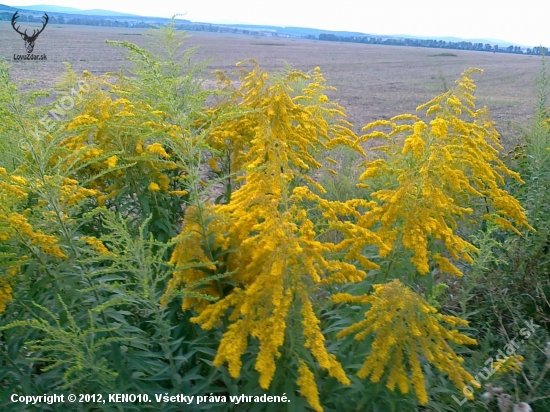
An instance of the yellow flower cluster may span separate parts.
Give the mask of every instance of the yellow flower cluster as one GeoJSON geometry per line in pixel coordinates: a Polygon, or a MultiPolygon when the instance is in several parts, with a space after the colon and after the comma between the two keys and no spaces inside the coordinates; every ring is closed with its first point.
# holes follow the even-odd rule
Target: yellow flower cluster
{"type": "Polygon", "coordinates": [[[234,193],[230,204],[211,206],[207,212],[201,215],[194,208],[187,213],[181,238],[171,258],[177,269],[168,286],[163,303],[180,284],[195,285],[205,276],[206,268],[213,276],[219,268],[221,262],[213,261],[208,249],[204,247],[204,239],[214,237],[214,244],[210,249],[239,250],[227,255],[225,263],[228,271],[233,272],[230,279],[237,286],[226,295],[217,281],[209,281],[198,291],[220,299],[214,303],[196,298],[184,298],[183,309],[195,308],[199,314],[193,321],[201,324],[205,330],[218,325],[228,309],[232,308],[229,319],[232,323],[223,336],[214,363],[218,366],[227,361],[231,376],[239,377],[241,366],[241,357],[246,349],[249,336],[258,339],[260,346],[255,368],[260,374],[260,386],[267,390],[275,372],[275,360],[280,356],[279,349],[284,342],[290,307],[296,299],[302,303],[301,315],[304,328],[305,347],[309,349],[321,367],[327,370],[329,374],[345,384],[350,383],[335,356],[327,353],[317,319],[311,306],[304,282],[304,276],[317,283],[327,276],[324,272],[335,272],[356,279],[362,279],[366,274],[343,262],[326,260],[322,255],[334,249],[314,239],[313,223],[292,203],[287,213],[278,210],[281,200],[258,192],[251,194],[248,183],[234,193]],[[196,267],[198,262],[205,266],[200,269],[188,268],[192,264],[196,267]],[[204,220],[210,222],[205,228],[204,220]]]}
{"type": "Polygon", "coordinates": [[[524,360],[523,356],[519,355],[512,355],[499,360],[493,363],[492,367],[496,372],[496,374],[504,374],[511,371],[518,373],[520,372],[522,367],[522,363],[524,360]]]}
{"type": "Polygon", "coordinates": [[[323,412],[323,409],[319,402],[319,394],[315,380],[314,374],[310,370],[306,364],[303,360],[299,360],[300,366],[298,370],[299,376],[297,383],[300,389],[301,394],[306,398],[313,409],[317,412],[323,412]]]}
{"type": "Polygon", "coordinates": [[[461,366],[464,360],[453,351],[448,342],[471,345],[477,342],[455,330],[447,330],[441,323],[446,323],[453,327],[457,325],[467,326],[468,322],[456,317],[440,314],[421,297],[402,284],[398,279],[386,284],[374,285],[374,293],[370,295],[354,296],[347,294],[337,294],[332,297],[335,302],[361,303],[370,305],[364,319],[339,332],[338,337],[356,333],[355,339],[361,340],[371,333],[375,336],[370,353],[357,375],[362,378],[370,377],[371,382],[379,382],[386,371],[386,386],[393,391],[397,385],[403,394],[409,393],[409,384],[411,384],[421,404],[427,404],[428,398],[420,358],[423,356],[441,372],[446,372],[457,388],[461,389],[474,378],[461,366]]]}
{"type": "Polygon", "coordinates": [[[108,167],[109,168],[114,168],[116,165],[118,161],[118,156],[115,155],[108,158],[105,162],[105,163],[108,167]]]}
{"type": "Polygon", "coordinates": [[[67,205],[75,205],[83,199],[94,196],[98,195],[99,191],[93,189],[89,189],[81,187],[79,187],[79,182],[73,179],[65,178],[60,186],[60,200],[67,203],[67,205]]]}
{"type": "MultiPolygon", "coordinates": [[[[12,225],[14,212],[20,205],[20,203],[28,199],[29,183],[27,179],[22,176],[16,174],[8,173],[5,168],[0,167],[0,242],[6,242],[17,236],[17,225],[12,225]]],[[[23,256],[18,262],[9,262],[10,265],[6,272],[7,277],[0,273],[0,313],[5,311],[7,303],[13,300],[12,293],[13,291],[10,278],[16,274],[19,268],[19,264],[27,257],[23,256]]],[[[4,254],[5,264],[9,259],[9,253],[4,254]]],[[[24,225],[25,230],[31,225],[24,225]]],[[[31,229],[29,233],[35,234],[31,229]]],[[[38,232],[38,236],[44,236],[38,232]]]]}
{"type": "MultiPolygon", "coordinates": [[[[319,367],[344,385],[350,382],[336,357],[328,352],[309,294],[319,284],[361,282],[368,270],[380,268],[364,255],[365,249],[374,245],[385,258],[397,242],[413,252],[412,262],[421,274],[428,273],[430,261],[446,273],[462,275],[451,259],[472,261],[470,254],[477,249],[457,234],[457,220],[473,212],[470,197],[486,198],[503,221],[530,228],[519,204],[502,189],[505,174],[521,180],[497,158],[498,136],[484,110],[473,111],[473,83],[465,72],[457,87],[418,109],[427,108],[428,122],[407,114],[369,124],[363,130],[384,127],[392,131],[374,131],[358,139],[348,127],[340,107],[330,102],[325,92],[330,89],[317,68],[311,78],[294,71],[275,82],[253,62],[253,70],[243,70],[240,89],[233,88],[231,81],[221,73],[218,78],[231,98],[205,113],[211,128],[206,141],[216,152],[207,162],[217,174],[228,159],[217,158],[219,152],[230,156],[230,170],[237,173],[236,185],[226,204],[204,204],[188,208],[181,233],[171,259],[176,268],[161,302],[164,306],[181,287],[200,293],[183,299],[182,309],[198,312],[192,320],[207,330],[223,324],[227,325],[214,360],[216,367],[226,363],[232,377],[240,376],[243,355],[251,338],[260,342],[255,366],[261,388],[268,389],[276,372],[276,362],[289,331],[287,327],[289,319],[301,319],[301,335],[292,339],[308,350],[319,367]],[[390,143],[377,149],[387,156],[367,162],[361,180],[365,181],[383,172],[390,181],[387,187],[372,194],[373,201],[355,199],[344,202],[328,201],[322,197],[326,190],[307,174],[321,167],[319,151],[343,144],[365,154],[359,144],[373,138],[386,138],[390,143]],[[319,228],[310,218],[311,209],[322,216],[316,223],[339,234],[339,242],[319,241],[319,228]],[[449,257],[430,252],[430,242],[441,241],[449,257]],[[299,94],[292,89],[298,81],[311,80],[299,94]],[[224,104],[239,107],[227,117],[224,104]]],[[[387,373],[387,388],[407,393],[411,384],[422,405],[428,401],[421,364],[422,357],[448,376],[459,389],[473,377],[461,366],[463,361],[448,344],[476,344],[475,340],[442,325],[468,325],[459,318],[440,314],[421,297],[396,280],[385,285],[376,285],[372,296],[335,295],[335,301],[370,304],[364,319],[341,332],[339,337],[356,332],[356,340],[375,334],[372,350],[358,376],[377,382],[387,373]]],[[[314,372],[299,358],[299,389],[314,410],[321,410],[314,372]]],[[[149,150],[162,157],[162,146],[149,150]]],[[[160,189],[151,182],[150,190],[160,189]]]]}
{"type": "Polygon", "coordinates": [[[11,278],[17,275],[21,268],[21,264],[22,264],[26,261],[27,257],[25,254],[20,259],[14,262],[11,262],[11,265],[5,273],[6,276],[0,277],[0,314],[5,311],[7,303],[13,301],[13,297],[12,295],[13,291],[11,283],[12,282],[11,278]]]}
{"type": "Polygon", "coordinates": [[[6,241],[12,237],[13,233],[13,229],[7,220],[13,210],[13,206],[28,198],[28,181],[20,175],[8,174],[5,168],[0,167],[0,241],[6,241]]]}
{"type": "Polygon", "coordinates": [[[28,196],[27,191],[28,180],[23,177],[18,175],[8,174],[5,168],[0,167],[0,196],[2,196],[2,205],[10,204],[14,201],[19,201],[27,199],[28,196]]]}
{"type": "MultiPolygon", "coordinates": [[[[324,116],[344,115],[323,98],[315,98],[325,90],[324,80],[317,69],[312,81],[297,98],[290,97],[292,81],[304,75],[295,72],[271,85],[268,76],[255,65],[254,70],[244,73],[238,98],[244,114],[219,124],[212,132],[210,143],[213,147],[232,151],[232,170],[242,170],[242,185],[232,193],[229,204],[209,205],[201,209],[195,207],[188,209],[179,241],[171,258],[176,268],[162,301],[164,305],[181,285],[219,299],[213,303],[196,297],[184,298],[183,309],[195,309],[199,315],[191,320],[208,329],[218,326],[227,313],[230,323],[222,338],[214,362],[217,367],[227,362],[230,375],[238,378],[242,365],[241,358],[248,345],[249,338],[257,338],[259,345],[255,368],[260,374],[259,385],[265,389],[269,387],[276,371],[276,360],[281,356],[279,349],[284,344],[288,321],[294,308],[299,307],[303,333],[299,339],[323,370],[343,384],[350,382],[335,356],[327,352],[319,322],[309,298],[310,288],[323,282],[355,282],[364,279],[366,273],[353,265],[327,256],[341,251],[351,258],[361,258],[367,268],[378,267],[361,255],[362,247],[369,243],[388,249],[381,240],[366,229],[341,221],[341,215],[362,218],[356,207],[369,205],[357,200],[349,203],[327,202],[302,185],[291,190],[291,183],[300,178],[323,192],[322,188],[307,175],[305,171],[322,167],[314,155],[316,150],[338,144],[357,145],[353,133],[344,125],[330,126],[324,116]],[[329,226],[353,237],[337,244],[318,241],[315,226],[302,206],[304,199],[313,202],[322,210],[329,226]],[[220,275],[229,272],[230,282],[219,280],[205,280],[202,289],[195,286],[208,276],[220,275]],[[228,251],[216,257],[214,251],[228,251]],[[357,242],[361,234],[365,238],[357,242]]],[[[318,392],[312,372],[301,362],[299,386],[313,408],[320,411],[318,392]]],[[[209,113],[216,116],[215,110],[209,113]]]]}
{"type": "Polygon", "coordinates": [[[166,158],[170,157],[170,156],[165,150],[161,144],[157,142],[156,142],[146,148],[146,151],[160,156],[166,158]]]}
{"type": "Polygon", "coordinates": [[[70,123],[66,125],[66,130],[71,131],[81,126],[86,126],[94,124],[98,122],[98,119],[87,114],[83,114],[74,118],[70,123]]]}
{"type": "Polygon", "coordinates": [[[12,288],[10,284],[5,281],[0,280],[0,313],[4,312],[6,308],[6,303],[11,301],[13,300],[12,293],[12,288]]]}
{"type": "MultiPolygon", "coordinates": [[[[442,271],[461,276],[460,270],[445,256],[430,256],[429,243],[438,240],[444,245],[451,258],[455,261],[461,259],[472,262],[471,253],[478,250],[457,233],[457,219],[461,219],[474,212],[469,206],[475,197],[487,202],[498,215],[497,224],[520,233],[511,222],[518,226],[532,229],[519,202],[502,189],[505,174],[521,182],[519,175],[508,169],[498,157],[498,136],[486,109],[475,110],[474,95],[475,85],[469,76],[477,69],[471,69],[464,72],[456,87],[421,106],[417,110],[427,109],[427,118],[434,118],[427,123],[417,116],[408,114],[397,116],[389,120],[377,121],[365,126],[362,130],[371,132],[361,137],[361,141],[379,138],[387,139],[388,143],[373,149],[383,153],[383,157],[365,163],[366,169],[359,180],[366,181],[383,173],[387,177],[391,178],[390,187],[372,193],[371,197],[379,203],[367,213],[367,219],[378,224],[377,234],[386,241],[400,240],[405,247],[413,252],[412,262],[421,274],[429,273],[429,260],[434,261],[442,271]],[[379,127],[392,128],[389,132],[371,130],[379,127]]],[[[359,187],[370,187],[365,182],[359,187]]]]}
{"type": "MultiPolygon", "coordinates": [[[[230,249],[231,239],[226,235],[227,227],[220,215],[215,215],[215,207],[209,206],[204,210],[199,210],[191,205],[186,211],[182,233],[174,240],[178,240],[169,262],[176,265],[176,270],[168,283],[166,292],[161,299],[161,304],[166,305],[171,297],[171,293],[177,290],[182,284],[193,285],[199,293],[215,297],[221,297],[217,282],[213,280],[201,283],[200,282],[205,276],[206,270],[215,275],[217,267],[212,255],[202,246],[201,239],[214,237],[215,245],[225,250],[230,249]],[[205,221],[210,223],[206,226],[205,221]]],[[[189,297],[183,300],[182,310],[194,309],[200,313],[209,305],[208,301],[200,298],[189,297]]],[[[227,269],[232,270],[233,266],[227,269]]]]}
{"type": "Polygon", "coordinates": [[[85,237],[81,240],[83,240],[89,245],[93,247],[95,251],[101,255],[103,255],[113,257],[117,257],[117,255],[108,250],[106,246],[104,245],[102,241],[94,237],[85,237]]]}
{"type": "Polygon", "coordinates": [[[32,244],[40,249],[44,252],[58,258],[67,258],[67,255],[63,252],[59,246],[54,244],[59,240],[54,236],[45,234],[41,231],[34,231],[27,219],[19,213],[14,212],[6,219],[18,235],[25,239],[29,240],[32,244]]]}
{"type": "Polygon", "coordinates": [[[157,183],[153,182],[151,182],[148,187],[148,190],[151,191],[155,192],[160,191],[160,187],[157,183]]]}
{"type": "MultiPolygon", "coordinates": [[[[338,145],[357,146],[356,136],[348,127],[342,106],[318,98],[329,88],[319,69],[315,69],[312,81],[302,90],[302,94],[292,97],[292,86],[298,79],[306,80],[310,78],[299,72],[291,72],[282,79],[271,83],[268,74],[261,70],[256,61],[251,60],[254,66],[252,71],[244,71],[241,80],[241,89],[234,93],[235,99],[240,98],[239,107],[243,109],[244,115],[230,121],[223,122],[209,133],[209,143],[216,149],[232,151],[232,161],[231,170],[240,170],[257,167],[279,155],[293,170],[293,175],[286,175],[289,179],[297,176],[305,176],[304,172],[322,167],[313,154],[319,151],[338,145]],[[258,146],[257,141],[259,136],[266,137],[258,146]],[[337,120],[333,124],[329,123],[329,119],[337,120]]],[[[206,111],[215,119],[219,111],[223,115],[223,106],[206,111]]],[[[222,74],[218,72],[219,80],[230,88],[231,81],[222,74]]],[[[272,170],[266,170],[264,174],[269,180],[272,170]]],[[[276,177],[279,173],[288,174],[289,170],[277,170],[276,177]]]]}
{"type": "Polygon", "coordinates": [[[180,128],[170,123],[164,112],[151,110],[151,106],[143,102],[132,102],[126,98],[113,98],[114,93],[123,94],[120,89],[103,78],[87,75],[87,82],[90,88],[89,94],[93,98],[81,107],[79,102],[80,114],[65,126],[67,131],[72,133],[62,141],[59,151],[52,155],[49,164],[53,166],[58,165],[60,170],[69,172],[79,182],[89,182],[71,202],[74,202],[86,195],[82,190],[95,190],[93,195],[101,206],[110,199],[128,191],[128,181],[134,184],[138,180],[144,180],[146,190],[167,192],[171,182],[168,171],[179,170],[183,176],[186,167],[171,160],[164,146],[156,140],[162,138],[178,139],[180,128]]]}

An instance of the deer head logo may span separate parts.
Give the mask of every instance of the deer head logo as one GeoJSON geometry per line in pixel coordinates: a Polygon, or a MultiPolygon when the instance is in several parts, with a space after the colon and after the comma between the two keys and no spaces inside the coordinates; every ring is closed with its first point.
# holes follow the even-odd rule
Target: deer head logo
{"type": "Polygon", "coordinates": [[[13,16],[11,22],[13,28],[17,33],[21,35],[21,36],[25,42],[25,46],[28,54],[32,53],[34,48],[35,42],[40,33],[44,30],[49,20],[49,16],[45,13],[45,14],[42,18],[44,19],[43,26],[40,30],[33,30],[33,35],[28,35],[26,29],[23,33],[19,29],[20,26],[17,27],[15,26],[17,18],[19,17],[18,11],[16,11],[13,16]]]}

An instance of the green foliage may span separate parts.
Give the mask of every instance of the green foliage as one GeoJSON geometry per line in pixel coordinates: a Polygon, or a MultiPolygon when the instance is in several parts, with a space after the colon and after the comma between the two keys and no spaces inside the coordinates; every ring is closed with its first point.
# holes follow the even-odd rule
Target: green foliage
{"type": "MultiPolygon", "coordinates": [[[[415,116],[395,118],[391,121],[416,120],[414,154],[401,150],[399,136],[414,127],[397,122],[387,137],[392,141],[376,160],[366,152],[343,118],[343,108],[328,101],[320,68],[311,77],[289,69],[271,79],[256,66],[251,72],[244,71],[242,88],[236,89],[225,75],[218,73],[219,91],[204,88],[206,62],[194,63],[194,49],[181,50],[185,38],[172,23],[155,31],[149,50],[126,42],[107,42],[127,53],[131,71],[97,76],[76,73],[69,67],[55,90],[26,92],[9,80],[9,65],[0,61],[0,409],[5,410],[35,410],[11,403],[10,395],[113,393],[201,396],[286,395],[291,403],[233,405],[229,402],[186,405],[171,403],[79,404],[78,411],[119,410],[311,411],[314,386],[324,411],[425,411],[496,410],[495,402],[483,404],[479,390],[461,407],[452,396],[462,399],[446,373],[423,358],[421,375],[430,400],[422,407],[412,390],[404,394],[387,389],[388,369],[377,383],[356,376],[373,350],[374,336],[338,338],[340,332],[365,319],[365,307],[358,298],[348,306],[329,299],[335,294],[371,295],[379,284],[398,277],[442,314],[469,320],[472,326],[460,329],[479,341],[479,349],[451,344],[451,349],[465,360],[465,368],[475,376],[498,349],[520,336],[527,320],[540,326],[516,351],[524,358],[520,373],[498,374],[485,381],[542,411],[550,408],[547,347],[550,318],[550,113],[546,103],[550,79],[543,59],[536,115],[523,143],[505,159],[509,168],[519,172],[526,184],[506,180],[506,189],[519,200],[536,232],[523,229],[521,236],[504,231],[487,197],[472,205],[472,218],[450,224],[452,234],[471,243],[472,263],[456,263],[464,278],[451,278],[441,267],[426,259],[427,274],[421,278],[411,259],[419,243],[397,241],[391,251],[382,247],[412,217],[400,209],[400,221],[371,244],[364,239],[380,228],[385,192],[398,189],[407,178],[416,185],[415,163],[433,165],[440,139],[447,136],[447,122],[455,128],[461,111],[444,81],[445,93],[432,109],[431,129],[415,116]],[[268,389],[260,389],[256,358],[270,343],[271,335],[259,337],[266,324],[247,335],[238,377],[215,358],[231,322],[235,301],[220,305],[224,298],[235,296],[256,279],[239,279],[239,264],[261,271],[263,263],[245,259],[261,255],[267,264],[280,249],[284,264],[300,269],[281,278],[289,308],[286,317],[272,318],[274,334],[282,329],[285,343],[271,353],[276,366],[268,389]],[[380,165],[383,158],[400,166],[385,169],[358,188],[365,165],[380,165]],[[198,326],[199,304],[219,308],[209,329],[198,326]],[[334,266],[351,277],[368,269],[368,277],[359,281],[326,282],[334,266]],[[316,252],[311,264],[324,280],[308,279],[301,266],[316,252]],[[198,277],[178,288],[170,285],[178,274],[193,272],[198,277]],[[311,386],[299,384],[304,364],[314,377],[311,386]],[[67,98],[75,103],[56,118],[52,115],[67,98]],[[422,138],[427,140],[435,157],[422,154],[422,138]],[[288,242],[280,242],[278,227],[284,227],[288,242]],[[50,104],[39,104],[41,96],[55,96],[50,104]],[[266,254],[255,256],[261,239],[266,254]],[[313,188],[328,192],[322,197],[313,194],[313,188]],[[233,207],[237,196],[245,207],[233,207]],[[272,224],[265,209],[278,218],[272,224]]],[[[426,255],[447,253],[434,235],[425,242],[426,255]]],[[[466,104],[460,107],[474,119],[468,126],[475,132],[486,112],[472,113],[466,104]]],[[[45,411],[73,411],[75,405],[40,405],[34,408],[45,411]]],[[[255,292],[266,300],[276,293],[274,283],[255,292]]],[[[422,199],[426,217],[437,201],[422,199]]],[[[419,193],[416,188],[403,196],[403,205],[419,193]]],[[[458,145],[453,145],[455,159],[464,153],[458,145]]],[[[438,168],[428,176],[439,184],[438,168]]],[[[470,200],[457,191],[456,203],[470,200]]],[[[225,345],[227,359],[232,357],[232,345],[225,345]]],[[[412,216],[422,229],[422,215],[412,216]]],[[[464,176],[472,176],[471,168],[464,166],[464,176]]],[[[495,170],[504,171],[504,164],[496,162],[495,170]]]]}
{"type": "MultiPolygon", "coordinates": [[[[483,366],[488,358],[496,358],[498,349],[504,350],[505,346],[515,339],[519,346],[516,353],[524,358],[520,374],[495,375],[483,382],[503,389],[505,393],[510,394],[514,402],[525,401],[535,410],[547,410],[550,406],[548,372],[550,361],[548,356],[547,343],[550,339],[548,328],[550,324],[550,254],[549,249],[550,193],[547,188],[550,183],[550,132],[548,121],[547,96],[550,84],[547,71],[547,60],[543,59],[538,85],[537,105],[531,128],[525,132],[523,144],[517,146],[504,160],[523,177],[525,184],[509,183],[510,192],[524,205],[530,223],[537,231],[523,231],[522,236],[506,234],[496,225],[490,222],[480,231],[471,235],[472,242],[480,250],[473,265],[461,281],[450,285],[450,295],[445,302],[446,306],[480,327],[471,331],[481,344],[480,350],[469,358],[470,370],[483,372],[483,366]],[[527,339],[523,333],[527,322],[532,322],[539,327],[527,339]]],[[[487,404],[481,401],[481,390],[475,401],[466,403],[456,410],[498,410],[496,396],[487,404]]]]}

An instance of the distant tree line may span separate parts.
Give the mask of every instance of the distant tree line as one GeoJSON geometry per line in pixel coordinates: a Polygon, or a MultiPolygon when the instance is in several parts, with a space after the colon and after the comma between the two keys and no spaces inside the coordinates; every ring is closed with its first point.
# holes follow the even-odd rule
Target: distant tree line
{"type": "MultiPolygon", "coordinates": [[[[56,15],[56,13],[49,13],[49,23],[60,24],[85,25],[93,26],[112,27],[143,28],[150,28],[159,23],[165,22],[169,19],[161,19],[158,21],[149,22],[126,19],[122,19],[118,20],[111,17],[97,16],[84,16],[80,15],[73,17],[66,15],[56,15]]],[[[256,35],[271,35],[274,33],[247,29],[219,26],[206,23],[197,23],[188,22],[176,25],[178,30],[195,31],[221,32],[228,33],[256,35]]],[[[42,15],[24,14],[19,18],[20,22],[33,22],[38,23],[42,22],[42,15]]],[[[13,12],[0,12],[0,21],[11,21],[13,12]]]]}
{"type": "MultiPolygon", "coordinates": [[[[547,54],[548,50],[544,47],[536,47],[523,49],[518,46],[509,46],[505,48],[501,48],[497,45],[467,42],[466,41],[456,42],[437,40],[380,37],[372,36],[341,36],[330,33],[322,33],[317,36],[313,35],[295,36],[264,30],[254,30],[203,23],[186,22],[177,24],[177,30],[215,32],[262,36],[300,37],[325,41],[332,41],[387,45],[469,50],[492,52],[536,55],[547,54]]],[[[84,16],[58,15],[51,13],[48,23],[99,26],[108,27],[149,28],[162,21],[149,22],[126,19],[117,20],[111,17],[97,16],[84,16]]],[[[18,21],[23,21],[41,23],[42,15],[23,14],[18,21]]],[[[13,16],[13,12],[0,12],[0,20],[10,21],[13,16]]],[[[164,22],[168,19],[160,19],[164,22]]]]}
{"type": "MultiPolygon", "coordinates": [[[[475,43],[464,41],[456,42],[439,40],[425,39],[395,38],[389,38],[369,36],[340,36],[329,33],[321,33],[318,37],[319,40],[328,41],[351,42],[369,44],[376,44],[400,46],[407,46],[450,49],[469,50],[492,52],[521,54],[538,55],[544,54],[547,55],[548,49],[545,47],[539,47],[527,48],[523,51],[521,47],[511,45],[503,49],[497,45],[479,43],[475,43]]],[[[315,36],[307,36],[310,38],[315,38],[315,36]]]]}
{"type": "MultiPolygon", "coordinates": [[[[94,16],[84,17],[79,15],[78,17],[70,17],[57,15],[54,13],[49,13],[49,24],[62,24],[85,25],[111,27],[121,27],[144,28],[152,27],[150,23],[139,21],[134,21],[124,20],[120,21],[98,16],[94,16]]],[[[21,22],[42,23],[42,15],[23,14],[18,21],[21,22]]],[[[13,13],[9,12],[2,12],[0,15],[0,20],[9,21],[12,19],[13,13]]]]}

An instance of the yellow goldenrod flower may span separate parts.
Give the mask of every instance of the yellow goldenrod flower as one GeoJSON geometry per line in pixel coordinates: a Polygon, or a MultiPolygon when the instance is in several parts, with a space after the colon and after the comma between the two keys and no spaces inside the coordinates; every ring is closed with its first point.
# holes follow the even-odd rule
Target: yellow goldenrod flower
{"type": "Polygon", "coordinates": [[[217,163],[215,158],[213,157],[211,157],[208,161],[208,163],[210,166],[214,171],[214,172],[219,173],[220,171],[220,170],[217,163]]]}
{"type": "Polygon", "coordinates": [[[329,375],[335,378],[340,382],[346,385],[350,385],[350,380],[346,375],[342,367],[334,355],[327,353],[324,344],[325,339],[324,338],[319,327],[320,322],[314,313],[311,301],[305,296],[303,296],[302,316],[303,318],[302,324],[304,328],[304,335],[306,338],[305,348],[309,348],[321,367],[328,371],[329,375]]]}
{"type": "Polygon", "coordinates": [[[176,190],[174,191],[169,191],[168,193],[172,195],[179,196],[186,196],[188,193],[188,191],[184,190],[176,190]]]}
{"type": "Polygon", "coordinates": [[[100,194],[100,192],[94,189],[79,188],[73,193],[68,196],[69,197],[61,196],[63,201],[66,197],[67,203],[67,204],[71,205],[75,205],[76,204],[83,199],[87,197],[96,196],[100,194]]]}
{"type": "Polygon", "coordinates": [[[102,241],[94,237],[85,237],[81,240],[83,240],[89,245],[93,247],[96,251],[98,253],[102,255],[108,255],[106,256],[116,257],[117,255],[108,250],[105,246],[102,241]]]}
{"type": "Polygon", "coordinates": [[[433,256],[435,262],[441,271],[441,272],[451,274],[460,277],[462,276],[462,272],[455,266],[446,258],[441,256],[441,255],[436,253],[433,256]]]}
{"type": "Polygon", "coordinates": [[[61,259],[65,259],[69,257],[63,252],[59,246],[53,245],[55,246],[43,246],[42,249],[44,252],[61,259]]]}
{"type": "Polygon", "coordinates": [[[12,293],[12,288],[10,284],[5,281],[1,280],[0,281],[0,313],[4,312],[6,308],[6,303],[9,302],[13,300],[12,293]]]}
{"type": "Polygon", "coordinates": [[[146,151],[156,154],[162,157],[167,158],[171,156],[165,151],[165,150],[160,143],[157,142],[150,145],[146,148],[146,151]]]}
{"type": "Polygon", "coordinates": [[[444,138],[447,136],[448,130],[448,126],[447,121],[441,118],[436,118],[430,122],[431,129],[431,133],[438,137],[439,138],[444,138]]]}
{"type": "Polygon", "coordinates": [[[112,105],[122,105],[126,107],[130,105],[131,106],[130,102],[128,99],[124,98],[120,98],[112,102],[112,105]]]}
{"type": "Polygon", "coordinates": [[[104,195],[101,195],[97,196],[96,200],[97,200],[99,206],[104,206],[106,200],[116,197],[120,192],[120,190],[111,190],[110,192],[104,195]]]}
{"type": "Polygon", "coordinates": [[[89,148],[91,149],[87,150],[84,156],[84,159],[87,159],[96,157],[103,153],[103,152],[101,149],[97,148],[89,148]]]}
{"type": "Polygon", "coordinates": [[[118,161],[118,157],[116,155],[108,158],[105,162],[106,165],[110,168],[114,168],[116,165],[118,161]]]}
{"type": "MultiPolygon", "coordinates": [[[[389,238],[397,234],[404,247],[414,252],[411,261],[421,275],[430,272],[430,262],[434,262],[445,272],[460,275],[460,271],[445,258],[430,255],[429,246],[432,242],[442,243],[453,260],[471,260],[471,253],[478,251],[472,244],[464,240],[457,232],[457,221],[473,213],[472,197],[483,198],[496,213],[495,222],[504,228],[520,233],[517,227],[532,229],[520,204],[502,188],[505,175],[522,182],[518,174],[508,169],[498,157],[498,135],[486,110],[472,111],[475,107],[473,93],[475,86],[469,75],[478,70],[471,69],[464,72],[456,87],[420,106],[418,110],[428,108],[427,115],[436,117],[427,124],[411,115],[396,116],[389,121],[379,121],[366,125],[365,130],[380,126],[391,126],[393,131],[389,133],[376,130],[359,139],[364,142],[374,137],[382,137],[392,143],[372,149],[381,151],[383,157],[372,162],[366,162],[367,169],[359,179],[363,181],[379,176],[381,171],[385,171],[388,188],[370,194],[377,201],[379,206],[366,213],[365,220],[381,223],[377,233],[381,238],[389,238]],[[395,119],[415,121],[409,129],[402,124],[394,123],[395,119]],[[453,110],[460,106],[462,111],[453,110]]],[[[360,187],[371,187],[365,182],[360,187]]]]}
{"type": "MultiPolygon", "coordinates": [[[[177,265],[162,301],[165,305],[175,289],[184,284],[195,284],[205,277],[205,271],[192,268],[184,269],[192,262],[200,262],[210,270],[216,270],[217,266],[210,259],[201,236],[215,236],[215,250],[239,250],[225,255],[227,270],[234,271],[230,278],[237,287],[224,297],[213,282],[206,282],[200,292],[220,299],[213,303],[196,298],[184,298],[183,309],[195,309],[199,315],[192,319],[206,329],[214,327],[231,308],[230,324],[222,337],[214,363],[218,365],[227,363],[231,376],[239,377],[242,356],[248,345],[248,339],[253,336],[261,343],[254,368],[259,372],[259,385],[266,390],[276,373],[276,359],[280,357],[280,347],[284,344],[290,307],[297,298],[304,308],[301,312],[306,347],[320,366],[344,385],[350,382],[335,356],[327,352],[317,318],[309,302],[303,279],[307,276],[313,283],[359,281],[365,277],[366,273],[345,262],[325,258],[325,254],[339,251],[370,264],[360,253],[366,244],[383,244],[366,228],[356,228],[339,220],[340,213],[362,219],[353,204],[327,202],[312,193],[305,187],[296,188],[290,193],[289,183],[296,175],[311,183],[303,171],[322,167],[314,155],[314,146],[328,147],[334,134],[341,144],[354,145],[353,133],[345,128],[332,128],[323,117],[331,110],[320,106],[302,106],[301,97],[291,98],[284,84],[266,85],[260,69],[256,67],[243,78],[243,106],[253,109],[249,115],[222,123],[209,134],[211,146],[223,149],[228,143],[234,148],[231,170],[244,170],[243,185],[232,193],[230,204],[210,206],[199,215],[199,211],[191,207],[186,214],[180,241],[176,246],[171,262],[177,265]],[[337,228],[354,239],[338,245],[318,242],[312,221],[298,205],[305,198],[320,205],[337,228]],[[270,117],[270,111],[281,117],[270,117]],[[200,222],[210,222],[202,228],[200,222]]],[[[321,75],[318,71],[314,76],[316,80],[302,91],[303,96],[316,96],[325,89],[321,75]]]]}
{"type": "Polygon", "coordinates": [[[74,118],[65,128],[69,131],[73,130],[78,127],[84,125],[90,125],[98,122],[98,119],[87,114],[83,114],[74,118]]]}
{"type": "Polygon", "coordinates": [[[20,184],[18,185],[24,185],[22,186],[28,185],[28,181],[24,177],[15,175],[11,175],[10,178],[13,182],[20,184]]]}
{"type": "Polygon", "coordinates": [[[169,187],[170,181],[170,180],[166,175],[162,174],[158,174],[157,176],[156,174],[156,179],[158,182],[159,186],[162,191],[167,191],[169,187]]]}
{"type": "Polygon", "coordinates": [[[160,191],[160,187],[157,183],[153,182],[151,182],[148,187],[148,190],[151,191],[160,191]]]}
{"type": "Polygon", "coordinates": [[[46,235],[40,231],[35,232],[29,222],[23,215],[16,213],[12,213],[7,219],[11,227],[21,236],[32,242],[32,244],[40,248],[44,252],[59,258],[67,258],[64,252],[57,246],[54,244],[59,240],[54,236],[46,235]]]}
{"type": "Polygon", "coordinates": [[[442,110],[442,109],[441,105],[437,104],[436,104],[432,106],[427,110],[426,114],[428,117],[435,113],[436,113],[442,110]]]}
{"type": "Polygon", "coordinates": [[[317,412],[323,412],[323,409],[320,403],[319,394],[313,373],[309,369],[304,361],[300,359],[299,362],[300,366],[298,370],[299,376],[297,383],[301,393],[307,400],[311,407],[317,412]]]}
{"type": "Polygon", "coordinates": [[[135,114],[126,110],[124,110],[116,114],[117,117],[134,117],[135,115],[135,114]]]}
{"type": "Polygon", "coordinates": [[[2,181],[0,181],[0,187],[4,192],[6,195],[10,195],[16,199],[21,200],[26,199],[28,196],[27,192],[20,186],[15,185],[2,181]]]}
{"type": "Polygon", "coordinates": [[[492,368],[496,371],[495,374],[504,374],[510,371],[517,373],[521,372],[522,364],[524,360],[523,356],[519,355],[512,355],[499,360],[493,363],[492,368]]]}
{"type": "Polygon", "coordinates": [[[469,382],[475,382],[470,374],[462,367],[463,359],[456,354],[449,345],[448,340],[457,344],[475,345],[476,341],[454,330],[449,331],[440,323],[467,325],[467,321],[451,316],[438,314],[436,310],[421,297],[405,286],[398,279],[386,284],[374,285],[374,294],[356,297],[346,294],[333,295],[334,302],[362,303],[371,305],[365,315],[365,319],[354,324],[338,333],[339,338],[355,333],[355,339],[362,340],[368,335],[374,335],[371,351],[357,375],[362,378],[369,378],[373,382],[380,382],[385,370],[390,369],[386,386],[393,391],[397,385],[402,393],[407,393],[409,381],[422,405],[429,401],[425,385],[425,380],[420,362],[420,355],[439,370],[446,373],[457,388],[462,389],[469,382]],[[405,364],[405,356],[409,361],[405,364]]]}

